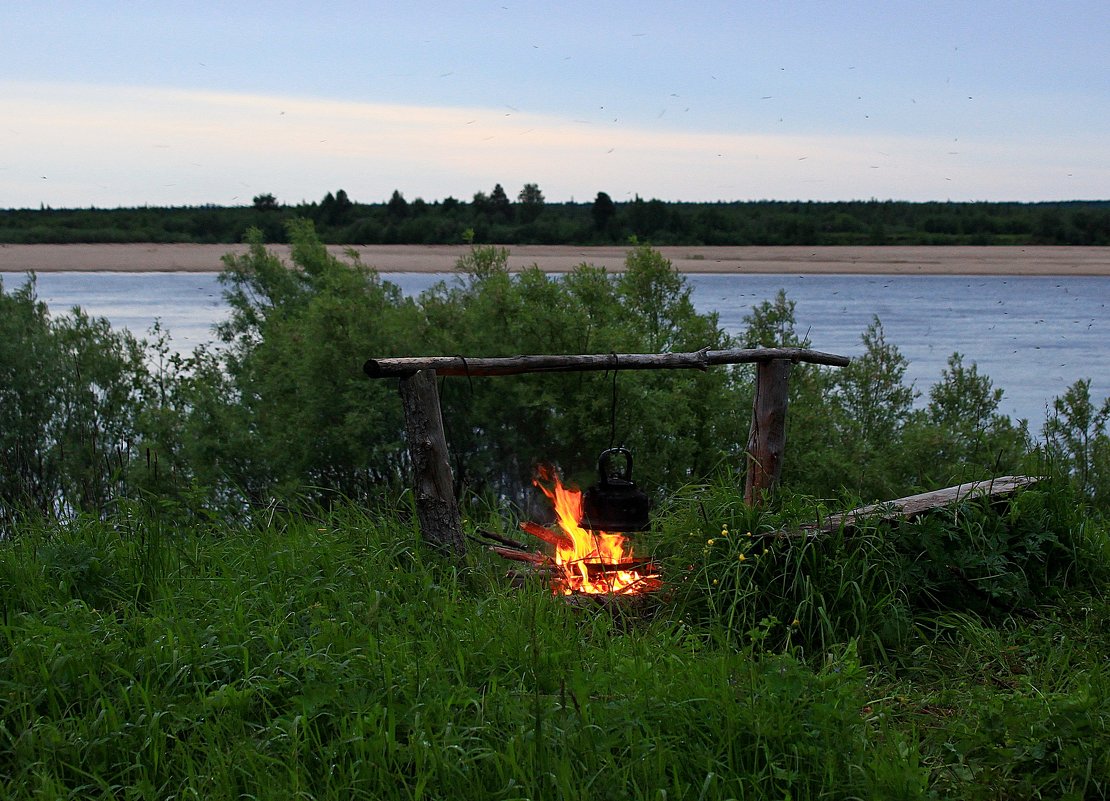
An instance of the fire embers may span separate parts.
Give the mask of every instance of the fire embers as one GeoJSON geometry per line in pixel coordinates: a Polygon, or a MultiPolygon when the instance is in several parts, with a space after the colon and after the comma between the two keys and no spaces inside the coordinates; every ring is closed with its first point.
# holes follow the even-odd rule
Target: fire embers
{"type": "Polygon", "coordinates": [[[541,465],[533,482],[553,503],[558,528],[551,529],[531,523],[520,524],[522,529],[553,546],[555,554],[551,557],[555,567],[552,585],[555,594],[571,595],[576,593],[630,595],[647,593],[659,589],[661,582],[658,572],[648,559],[636,559],[624,534],[590,530],[582,527],[582,491],[565,487],[552,469],[541,465]]]}

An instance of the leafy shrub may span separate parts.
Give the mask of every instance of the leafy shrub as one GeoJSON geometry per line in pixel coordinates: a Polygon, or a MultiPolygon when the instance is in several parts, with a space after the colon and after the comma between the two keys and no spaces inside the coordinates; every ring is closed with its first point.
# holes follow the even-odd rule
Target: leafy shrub
{"type": "MultiPolygon", "coordinates": [[[[620,275],[584,265],[564,278],[551,278],[535,268],[511,275],[504,249],[477,246],[459,262],[460,280],[435,287],[414,301],[355,260],[345,262],[326,251],[307,221],[290,225],[293,265],[287,265],[264,248],[259,234],[253,233],[247,255],[227,257],[224,279],[233,314],[220,330],[226,347],[221,368],[193,364],[194,374],[207,376],[210,386],[196,385],[183,449],[191,449],[206,479],[221,480],[257,504],[273,494],[287,498],[312,487],[357,498],[400,479],[404,459],[400,406],[390,381],[367,381],[360,368],[367,358],[417,354],[510,355],[518,353],[639,352],[725,347],[730,343],[714,316],[695,312],[688,287],[667,260],[647,247],[634,250],[620,275]],[[204,466],[220,464],[224,478],[204,466]]],[[[621,441],[641,453],[640,470],[660,485],[675,485],[708,470],[725,455],[735,456],[747,418],[735,396],[743,387],[729,370],[691,375],[624,373],[445,380],[440,393],[459,488],[523,500],[535,465],[542,460],[589,472],[602,449],[621,441]]]]}
{"type": "Polygon", "coordinates": [[[126,331],[114,331],[104,318],[91,318],[76,308],[70,314],[51,318],[44,303],[37,300],[33,277],[9,295],[0,283],[0,534],[20,514],[33,511],[50,517],[103,510],[115,497],[125,493],[131,460],[143,447],[139,414],[145,405],[156,402],[150,376],[144,361],[144,345],[126,331]]]}
{"type": "Polygon", "coordinates": [[[807,536],[799,530],[802,522],[812,522],[813,506],[808,501],[784,502],[782,509],[753,509],[742,504],[740,490],[723,477],[709,484],[689,486],[672,504],[649,545],[664,564],[677,615],[697,625],[708,626],[735,647],[753,645],[776,652],[786,650],[820,658],[835,644],[856,639],[864,658],[874,658],[904,645],[910,635],[912,613],[903,568],[894,540],[883,530],[835,531],[827,535],[807,536]]]}
{"type": "Polygon", "coordinates": [[[906,649],[921,622],[939,611],[972,610],[989,618],[1023,613],[1058,600],[1066,590],[1098,588],[1106,578],[1108,539],[1086,525],[1068,483],[1056,477],[993,506],[973,498],[906,522],[865,521],[825,533],[807,533],[801,525],[818,522],[822,507],[805,498],[781,496],[774,507],[755,509],[741,503],[741,491],[730,476],[718,476],[715,481],[685,488],[659,518],[659,527],[639,546],[663,563],[676,617],[707,628],[734,646],[751,646],[812,656],[826,653],[831,645],[855,639],[864,658],[881,661],[906,649]]]}
{"type": "Polygon", "coordinates": [[[1110,503],[1110,431],[1107,426],[1110,421],[1110,397],[1097,407],[1090,397],[1090,380],[1078,381],[1053,401],[1051,414],[1044,426],[1044,448],[1049,461],[1058,466],[1068,474],[1085,497],[1104,509],[1110,503]]]}
{"type": "MultiPolygon", "coordinates": [[[[536,463],[554,463],[573,481],[591,484],[598,452],[611,445],[624,443],[637,454],[637,472],[647,485],[675,486],[711,469],[724,455],[735,455],[748,421],[742,402],[744,387],[730,370],[706,371],[641,371],[518,376],[492,379],[447,379],[442,392],[445,422],[460,476],[473,488],[487,487],[519,499],[530,484],[536,463]]],[[[515,275],[507,270],[507,250],[478,247],[460,261],[461,281],[435,287],[419,299],[428,321],[428,345],[434,352],[506,356],[521,353],[580,353],[684,351],[728,346],[730,341],[713,316],[695,312],[685,282],[669,262],[652,249],[642,247],[629,252],[624,272],[615,275],[585,264],[564,277],[550,277],[533,267],[515,275]]]]}
{"type": "Polygon", "coordinates": [[[893,533],[904,568],[905,583],[915,606],[932,609],[971,609],[986,614],[1021,612],[1055,599],[1067,586],[1088,584],[1092,574],[1077,565],[1076,555],[1085,549],[1075,508],[1074,495],[1066,483],[1056,480],[1023,490],[994,509],[973,498],[937,511],[912,522],[904,523],[893,533]]]}

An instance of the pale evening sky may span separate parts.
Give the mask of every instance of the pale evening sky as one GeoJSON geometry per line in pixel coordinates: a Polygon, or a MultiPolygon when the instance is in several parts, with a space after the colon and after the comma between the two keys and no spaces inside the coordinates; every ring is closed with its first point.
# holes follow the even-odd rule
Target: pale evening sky
{"type": "Polygon", "coordinates": [[[684,201],[772,199],[1041,200],[1110,198],[1110,6],[1105,0],[913,2],[666,2],[662,0],[563,2],[209,2],[10,2],[0,7],[0,208],[221,204],[249,204],[255,194],[270,192],[286,203],[315,200],[342,187],[356,201],[383,202],[398,188],[408,200],[464,199],[499,182],[514,196],[525,182],[537,182],[549,201],[587,201],[603,190],[619,202],[636,196],[684,201]]]}

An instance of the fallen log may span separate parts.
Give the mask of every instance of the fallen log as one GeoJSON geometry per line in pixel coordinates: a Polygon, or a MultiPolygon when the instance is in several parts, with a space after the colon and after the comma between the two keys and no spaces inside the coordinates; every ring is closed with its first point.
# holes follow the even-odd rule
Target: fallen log
{"type": "Polygon", "coordinates": [[[965,483],[942,489],[913,495],[893,500],[865,505],[841,514],[832,515],[815,523],[803,526],[800,530],[773,532],[768,535],[773,538],[790,539],[801,537],[812,537],[830,533],[842,528],[868,522],[909,520],[931,511],[969,499],[982,499],[991,502],[1010,496],[1018,490],[1040,482],[1041,476],[1000,476],[992,479],[965,483]]]}

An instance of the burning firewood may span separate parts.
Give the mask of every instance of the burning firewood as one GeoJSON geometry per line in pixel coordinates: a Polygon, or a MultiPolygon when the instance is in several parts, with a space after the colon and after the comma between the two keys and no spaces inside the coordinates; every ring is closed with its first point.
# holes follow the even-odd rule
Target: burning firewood
{"type": "Polygon", "coordinates": [[[544,541],[558,549],[570,550],[574,550],[574,543],[570,537],[564,535],[532,522],[525,521],[520,524],[520,528],[527,533],[544,541]]]}
{"type": "Polygon", "coordinates": [[[641,572],[650,573],[656,569],[650,559],[628,559],[617,563],[613,563],[590,561],[583,562],[591,579],[595,577],[603,577],[607,574],[619,572],[641,572]]]}

